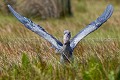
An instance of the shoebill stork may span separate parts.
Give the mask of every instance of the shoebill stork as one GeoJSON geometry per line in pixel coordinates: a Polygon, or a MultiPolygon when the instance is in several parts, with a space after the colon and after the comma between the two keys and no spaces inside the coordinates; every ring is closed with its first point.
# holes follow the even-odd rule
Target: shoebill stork
{"type": "Polygon", "coordinates": [[[104,23],[110,18],[113,12],[113,7],[112,5],[108,5],[107,7],[101,16],[99,16],[96,20],[92,22],[84,29],[79,32],[78,33],[78,34],[71,39],[70,40],[71,36],[71,32],[69,30],[65,30],[64,33],[63,40],[63,44],[58,40],[50,34],[47,32],[40,26],[34,23],[29,19],[25,17],[24,17],[18,13],[9,5],[8,6],[8,7],[12,14],[23,24],[24,24],[25,27],[34,32],[49,42],[57,51],[58,54],[59,52],[61,56],[60,61],[61,62],[71,62],[73,58],[73,51],[76,46],[78,43],[80,41],[85,37],[92,32],[96,30],[104,23]]]}

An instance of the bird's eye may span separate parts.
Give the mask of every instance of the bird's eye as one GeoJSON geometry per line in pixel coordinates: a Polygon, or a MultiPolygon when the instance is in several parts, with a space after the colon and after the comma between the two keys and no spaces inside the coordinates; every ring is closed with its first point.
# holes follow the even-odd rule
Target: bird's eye
{"type": "Polygon", "coordinates": [[[68,34],[70,38],[71,36],[70,32],[69,34],[68,34]]]}

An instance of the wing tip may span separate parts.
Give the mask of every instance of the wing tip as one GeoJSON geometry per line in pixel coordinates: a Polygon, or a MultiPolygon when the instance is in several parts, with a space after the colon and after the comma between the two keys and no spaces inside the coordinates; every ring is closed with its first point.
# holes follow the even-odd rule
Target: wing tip
{"type": "Polygon", "coordinates": [[[113,7],[113,5],[112,4],[108,4],[109,7],[113,7]]]}
{"type": "Polygon", "coordinates": [[[11,5],[8,4],[7,6],[12,14],[16,13],[15,12],[11,5]]]}
{"type": "Polygon", "coordinates": [[[113,12],[114,9],[112,4],[108,4],[108,6],[107,7],[113,12]]]}
{"type": "Polygon", "coordinates": [[[21,15],[14,10],[11,5],[7,4],[9,5],[7,5],[11,13],[23,24],[27,23],[27,20],[26,22],[25,17],[21,15]]]}
{"type": "Polygon", "coordinates": [[[112,4],[108,4],[108,5],[102,15],[98,18],[97,17],[97,21],[101,21],[99,22],[103,23],[105,22],[112,16],[114,9],[112,4]]]}
{"type": "Polygon", "coordinates": [[[110,4],[107,6],[108,12],[105,14],[107,14],[106,19],[108,19],[112,16],[114,9],[112,4],[110,4]]]}
{"type": "Polygon", "coordinates": [[[10,7],[9,3],[7,6],[10,7]]]}
{"type": "Polygon", "coordinates": [[[11,7],[12,6],[8,4],[7,6],[10,10],[11,7]]]}

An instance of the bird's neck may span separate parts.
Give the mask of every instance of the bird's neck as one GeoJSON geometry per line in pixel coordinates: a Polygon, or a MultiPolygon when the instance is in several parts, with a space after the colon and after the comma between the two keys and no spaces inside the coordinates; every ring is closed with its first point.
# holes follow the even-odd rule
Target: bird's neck
{"type": "Polygon", "coordinates": [[[70,41],[69,41],[62,46],[66,47],[69,47],[70,45],[70,41]]]}

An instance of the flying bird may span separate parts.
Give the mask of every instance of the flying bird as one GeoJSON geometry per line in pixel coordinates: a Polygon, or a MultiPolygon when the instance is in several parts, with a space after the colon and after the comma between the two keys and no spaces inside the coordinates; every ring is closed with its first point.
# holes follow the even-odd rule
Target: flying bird
{"type": "Polygon", "coordinates": [[[25,27],[34,32],[49,42],[57,51],[58,54],[59,52],[61,56],[60,58],[60,62],[64,63],[65,62],[72,62],[73,60],[73,51],[76,46],[77,46],[78,42],[79,42],[85,37],[92,32],[96,30],[104,23],[110,18],[113,12],[113,6],[110,4],[109,4],[101,16],[99,16],[96,20],[92,22],[84,29],[79,32],[78,33],[78,34],[71,39],[71,32],[69,30],[65,30],[64,33],[63,40],[63,44],[58,40],[50,34],[43,29],[42,27],[37,24],[36,24],[29,19],[23,16],[18,13],[9,5],[8,6],[9,9],[14,16],[23,24],[24,24],[25,27]]]}

